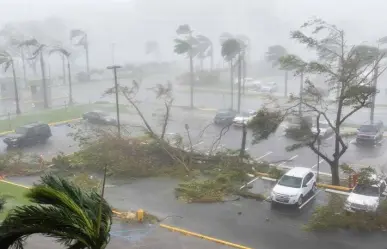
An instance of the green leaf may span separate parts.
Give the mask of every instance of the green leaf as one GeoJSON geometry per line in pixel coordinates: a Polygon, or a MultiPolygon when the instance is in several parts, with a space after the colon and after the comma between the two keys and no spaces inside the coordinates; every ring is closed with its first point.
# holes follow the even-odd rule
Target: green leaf
{"type": "Polygon", "coordinates": [[[258,111],[256,115],[249,124],[248,127],[252,129],[253,133],[253,144],[259,143],[260,141],[268,138],[271,134],[275,133],[280,125],[283,121],[284,120],[284,116],[282,112],[280,111],[270,111],[270,110],[266,108],[262,108],[262,109],[258,111]]]}
{"type": "Polygon", "coordinates": [[[240,42],[236,39],[232,38],[227,40],[222,44],[221,53],[222,57],[227,61],[230,61],[234,59],[241,51],[242,50],[240,42]]]}

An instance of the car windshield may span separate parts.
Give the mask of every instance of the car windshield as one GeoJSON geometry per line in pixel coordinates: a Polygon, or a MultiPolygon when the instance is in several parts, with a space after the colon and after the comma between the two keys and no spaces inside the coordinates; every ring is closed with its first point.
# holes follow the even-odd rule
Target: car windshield
{"type": "Polygon", "coordinates": [[[353,190],[353,194],[354,193],[361,195],[376,197],[380,196],[379,195],[379,188],[375,186],[365,185],[358,184],[353,190]]]}
{"type": "Polygon", "coordinates": [[[279,180],[278,185],[294,188],[299,188],[301,187],[302,179],[303,178],[291,176],[285,175],[279,180]]]}
{"type": "Polygon", "coordinates": [[[364,125],[360,127],[359,131],[362,132],[377,132],[377,127],[373,125],[364,125]]]}
{"type": "Polygon", "coordinates": [[[18,127],[17,129],[16,127],[15,133],[20,134],[26,134],[28,130],[28,129],[24,127],[18,127]]]}

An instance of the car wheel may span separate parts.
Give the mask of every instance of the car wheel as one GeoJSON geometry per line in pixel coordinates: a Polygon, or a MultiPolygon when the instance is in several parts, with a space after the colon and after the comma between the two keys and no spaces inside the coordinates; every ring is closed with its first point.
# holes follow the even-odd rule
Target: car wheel
{"type": "Polygon", "coordinates": [[[304,200],[303,196],[301,195],[298,200],[297,203],[298,206],[301,206],[303,204],[304,200]]]}

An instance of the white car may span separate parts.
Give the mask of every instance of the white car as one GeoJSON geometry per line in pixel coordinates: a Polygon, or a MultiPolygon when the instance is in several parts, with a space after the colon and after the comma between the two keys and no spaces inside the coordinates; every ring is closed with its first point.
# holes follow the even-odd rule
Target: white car
{"type": "Polygon", "coordinates": [[[300,167],[294,167],[283,175],[279,180],[272,190],[271,194],[271,198],[272,204],[279,203],[289,205],[296,205],[301,206],[304,202],[306,197],[309,193],[317,191],[316,178],[315,174],[310,168],[300,167]]]}
{"type": "MultiPolygon", "coordinates": [[[[320,137],[325,137],[331,135],[333,132],[333,130],[329,125],[327,121],[320,121],[319,124],[320,133],[319,134],[320,137]]],[[[318,132],[318,130],[316,125],[314,125],[311,129],[312,132],[315,136],[318,132]]]]}
{"type": "Polygon", "coordinates": [[[274,82],[267,82],[269,83],[265,83],[261,85],[260,90],[263,92],[273,92],[277,91],[278,88],[276,83],[274,82]]]}
{"type": "Polygon", "coordinates": [[[256,116],[257,112],[253,110],[249,110],[247,111],[241,112],[241,113],[236,115],[233,121],[233,125],[236,126],[242,126],[244,124],[246,125],[256,116]]]}
{"type": "MultiPolygon", "coordinates": [[[[347,198],[345,204],[344,209],[349,212],[363,211],[368,212],[376,212],[378,208],[381,201],[386,198],[387,193],[386,190],[386,185],[387,185],[385,180],[378,180],[376,184],[372,185],[361,184],[357,184],[347,198]]],[[[374,175],[371,177],[376,180],[378,176],[374,175]]]]}

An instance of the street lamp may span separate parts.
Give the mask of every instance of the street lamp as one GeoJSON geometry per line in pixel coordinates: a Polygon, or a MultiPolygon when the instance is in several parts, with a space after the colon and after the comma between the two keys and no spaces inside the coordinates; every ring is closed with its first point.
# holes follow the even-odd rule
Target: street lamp
{"type": "Polygon", "coordinates": [[[120,124],[119,106],[118,90],[117,73],[117,69],[121,68],[121,66],[115,65],[111,65],[113,66],[108,66],[107,69],[109,69],[113,70],[114,76],[115,91],[116,99],[116,108],[117,122],[118,136],[121,137],[120,124]]]}

